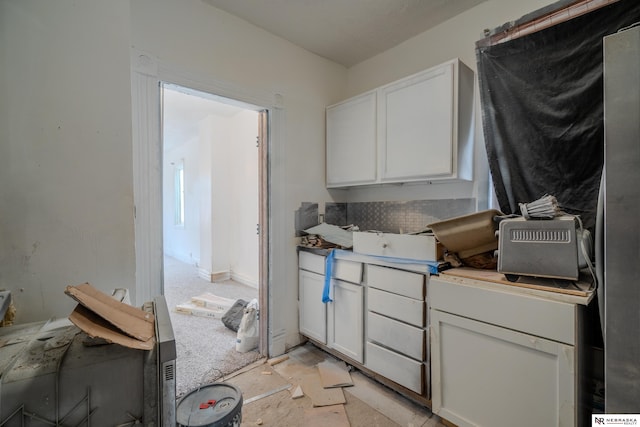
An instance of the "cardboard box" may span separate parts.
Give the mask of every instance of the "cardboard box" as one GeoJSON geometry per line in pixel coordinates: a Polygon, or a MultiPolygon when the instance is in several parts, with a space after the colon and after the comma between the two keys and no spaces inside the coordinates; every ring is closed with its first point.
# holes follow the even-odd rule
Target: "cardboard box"
{"type": "Polygon", "coordinates": [[[146,350],[152,350],[155,343],[155,314],[125,304],[94,288],[88,282],[77,286],[67,286],[65,293],[79,303],[69,317],[72,322],[91,337],[96,337],[131,348],[146,350]]]}

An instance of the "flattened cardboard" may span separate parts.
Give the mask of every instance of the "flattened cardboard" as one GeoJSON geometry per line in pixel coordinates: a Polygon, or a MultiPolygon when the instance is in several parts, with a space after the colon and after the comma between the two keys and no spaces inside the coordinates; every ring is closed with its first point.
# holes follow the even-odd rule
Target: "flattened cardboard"
{"type": "Polygon", "coordinates": [[[124,334],[107,321],[79,303],[68,318],[79,328],[92,337],[98,337],[103,339],[110,343],[115,343],[126,347],[143,350],[152,350],[155,343],[154,337],[144,342],[124,334]]]}
{"type": "Polygon", "coordinates": [[[88,282],[77,286],[67,286],[65,293],[77,301],[82,305],[117,328],[121,332],[143,342],[149,341],[155,334],[155,320],[153,314],[131,306],[116,300],[110,296],[92,287],[88,282]]]}
{"type": "Polygon", "coordinates": [[[353,383],[345,362],[339,361],[334,362],[329,359],[317,364],[317,366],[323,388],[330,388],[352,386],[353,383]]]}
{"type": "Polygon", "coordinates": [[[342,388],[323,388],[321,384],[319,375],[315,373],[306,375],[302,379],[302,387],[305,394],[311,398],[314,407],[327,406],[346,403],[346,400],[342,388]]]}

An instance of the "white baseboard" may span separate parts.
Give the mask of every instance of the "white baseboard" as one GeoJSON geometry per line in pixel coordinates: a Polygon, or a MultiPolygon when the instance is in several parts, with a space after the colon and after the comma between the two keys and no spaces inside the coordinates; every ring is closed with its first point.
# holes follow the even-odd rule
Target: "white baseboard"
{"type": "Polygon", "coordinates": [[[233,280],[239,283],[258,289],[258,285],[257,281],[253,278],[247,276],[240,273],[229,271],[210,272],[206,269],[198,268],[198,276],[204,280],[212,282],[219,282],[229,280],[233,280]]]}
{"type": "Polygon", "coordinates": [[[240,273],[232,271],[231,274],[231,280],[233,280],[239,283],[258,289],[258,283],[256,279],[240,273]]]}

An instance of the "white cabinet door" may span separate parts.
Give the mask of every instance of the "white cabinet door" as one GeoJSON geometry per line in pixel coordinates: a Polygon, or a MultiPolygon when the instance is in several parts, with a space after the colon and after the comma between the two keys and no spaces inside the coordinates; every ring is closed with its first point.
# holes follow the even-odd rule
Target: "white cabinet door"
{"type": "Polygon", "coordinates": [[[327,108],[326,115],[326,181],[327,187],[336,187],[371,183],[375,182],[377,177],[376,144],[376,92],[369,92],[327,108]]]}
{"type": "Polygon", "coordinates": [[[334,294],[333,301],[329,305],[330,328],[328,345],[352,359],[361,363],[364,361],[363,353],[364,335],[363,286],[337,280],[333,280],[333,290],[334,294]]]}
{"type": "Polygon", "coordinates": [[[554,426],[575,426],[575,383],[576,358],[573,346],[564,344],[431,309],[431,340],[433,404],[433,412],[459,426],[523,427],[554,426]]]}
{"type": "Polygon", "coordinates": [[[323,344],[326,344],[326,327],[327,323],[326,306],[322,301],[322,294],[324,286],[324,275],[322,275],[304,270],[299,270],[299,324],[300,333],[318,341],[323,344]]]}
{"type": "Polygon", "coordinates": [[[455,155],[454,148],[455,129],[454,110],[454,63],[448,63],[434,69],[383,87],[379,91],[379,142],[381,150],[382,172],[381,181],[403,181],[453,175],[455,155]]]}
{"type": "Polygon", "coordinates": [[[457,58],[440,65],[385,85],[327,108],[326,151],[327,188],[333,188],[376,184],[455,179],[468,180],[473,179],[473,118],[474,72],[457,58]]]}

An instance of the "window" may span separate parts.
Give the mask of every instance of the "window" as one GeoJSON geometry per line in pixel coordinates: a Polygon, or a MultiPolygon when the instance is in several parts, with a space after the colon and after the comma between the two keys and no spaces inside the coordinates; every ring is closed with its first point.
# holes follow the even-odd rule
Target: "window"
{"type": "Polygon", "coordinates": [[[182,160],[177,164],[175,165],[174,172],[174,224],[177,226],[184,226],[185,212],[184,187],[184,161],[182,160]]]}

